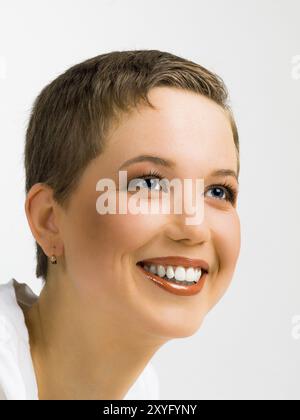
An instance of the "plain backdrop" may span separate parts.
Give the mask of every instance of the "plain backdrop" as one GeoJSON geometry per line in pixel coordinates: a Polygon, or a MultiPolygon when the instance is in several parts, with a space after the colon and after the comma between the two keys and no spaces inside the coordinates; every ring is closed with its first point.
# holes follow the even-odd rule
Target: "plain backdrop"
{"type": "Polygon", "coordinates": [[[241,146],[240,194],[238,207],[242,229],[242,243],[240,257],[231,287],[221,301],[207,316],[202,328],[192,337],[172,340],[159,350],[152,360],[158,372],[162,399],[300,399],[300,334],[295,333],[295,324],[300,314],[299,238],[300,234],[299,218],[300,84],[300,0],[150,0],[40,0],[0,0],[0,184],[1,192],[0,245],[0,283],[6,282],[12,277],[27,283],[37,292],[41,281],[35,277],[35,248],[24,210],[25,200],[23,158],[24,136],[33,100],[44,86],[72,65],[99,54],[116,50],[139,49],[157,49],[183,56],[207,67],[221,76],[229,89],[232,107],[238,124],[241,146]]]}

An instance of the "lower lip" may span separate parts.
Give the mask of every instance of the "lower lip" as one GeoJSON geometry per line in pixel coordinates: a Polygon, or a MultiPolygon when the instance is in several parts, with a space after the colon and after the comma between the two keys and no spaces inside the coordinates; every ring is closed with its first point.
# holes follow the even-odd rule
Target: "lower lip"
{"type": "Polygon", "coordinates": [[[182,296],[190,296],[198,294],[202,289],[205,283],[208,273],[204,272],[201,276],[200,280],[196,283],[191,285],[184,285],[178,284],[172,281],[168,281],[156,275],[145,270],[141,265],[137,265],[137,266],[147,278],[152,281],[158,286],[162,288],[171,293],[182,296]]]}

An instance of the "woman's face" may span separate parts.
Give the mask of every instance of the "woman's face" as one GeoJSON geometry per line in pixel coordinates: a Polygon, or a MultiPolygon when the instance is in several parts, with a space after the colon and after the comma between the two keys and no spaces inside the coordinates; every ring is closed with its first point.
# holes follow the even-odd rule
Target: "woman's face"
{"type": "MultiPolygon", "coordinates": [[[[123,116],[118,127],[111,131],[105,151],[86,168],[78,188],[73,194],[68,210],[61,213],[60,231],[63,244],[67,275],[94,316],[104,314],[121,328],[157,337],[174,338],[189,336],[196,332],[208,312],[220,299],[231,282],[240,249],[240,226],[235,202],[230,201],[224,182],[234,189],[238,190],[238,183],[234,176],[211,176],[212,172],[219,169],[229,169],[237,173],[237,156],[230,123],[222,108],[212,101],[200,95],[173,88],[159,87],[150,90],[149,99],[159,109],[155,110],[145,107],[123,116]],[[176,166],[169,168],[146,161],[132,164],[126,168],[128,182],[154,170],[164,178],[192,179],[194,188],[196,178],[204,178],[204,218],[201,224],[186,225],[186,214],[130,214],[98,214],[95,203],[102,192],[96,191],[96,183],[103,178],[112,178],[118,190],[119,169],[124,162],[140,155],[151,155],[173,161],[176,166]],[[191,296],[176,295],[160,287],[143,275],[136,263],[141,260],[166,256],[180,256],[205,260],[209,265],[209,273],[201,292],[191,296]]],[[[142,188],[148,188],[145,181],[142,188]]],[[[125,192],[129,198],[131,192],[125,192]]]]}

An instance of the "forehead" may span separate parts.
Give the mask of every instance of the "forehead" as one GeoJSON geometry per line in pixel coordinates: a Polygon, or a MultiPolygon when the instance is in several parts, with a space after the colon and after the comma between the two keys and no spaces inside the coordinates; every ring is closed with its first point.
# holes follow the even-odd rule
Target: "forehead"
{"type": "Polygon", "coordinates": [[[140,106],[128,114],[122,114],[118,126],[109,135],[106,152],[118,164],[139,154],[153,154],[168,158],[175,161],[184,169],[193,167],[202,168],[203,172],[225,167],[236,170],[237,166],[236,152],[230,122],[222,107],[202,95],[180,89],[165,87],[157,87],[149,91],[148,98],[156,108],[155,110],[145,106],[140,106]]]}

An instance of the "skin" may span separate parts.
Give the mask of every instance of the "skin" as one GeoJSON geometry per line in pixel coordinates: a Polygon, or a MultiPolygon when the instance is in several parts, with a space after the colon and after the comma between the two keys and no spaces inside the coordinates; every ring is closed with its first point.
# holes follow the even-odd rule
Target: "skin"
{"type": "Polygon", "coordinates": [[[221,107],[209,99],[194,93],[167,87],[158,87],[150,91],[149,98],[159,109],[155,110],[142,106],[122,118],[119,125],[111,131],[105,151],[88,165],[81,179],[78,189],[73,193],[67,210],[60,207],[52,198],[52,189],[43,184],[35,184],[27,195],[25,206],[27,218],[33,235],[48,256],[57,255],[57,265],[50,264],[47,281],[37,302],[28,310],[23,310],[29,333],[32,357],[37,380],[40,399],[122,399],[158,349],[171,339],[191,336],[199,329],[206,315],[224,294],[231,282],[240,250],[240,223],[235,204],[218,197],[213,189],[208,190],[204,199],[204,221],[199,225],[189,225],[185,223],[186,214],[112,214],[100,215],[96,210],[96,201],[100,194],[95,187],[99,178],[110,178],[118,182],[118,169],[126,160],[142,154],[150,154],[173,160],[177,165],[172,169],[145,162],[136,163],[128,167],[128,182],[151,169],[158,170],[165,178],[204,178],[205,191],[212,185],[225,181],[238,190],[238,181],[232,176],[210,176],[212,170],[225,168],[237,171],[237,156],[229,120],[221,107]],[[142,276],[136,266],[136,262],[147,258],[172,255],[204,259],[209,263],[210,272],[201,294],[181,297],[167,292],[142,276]]]}

